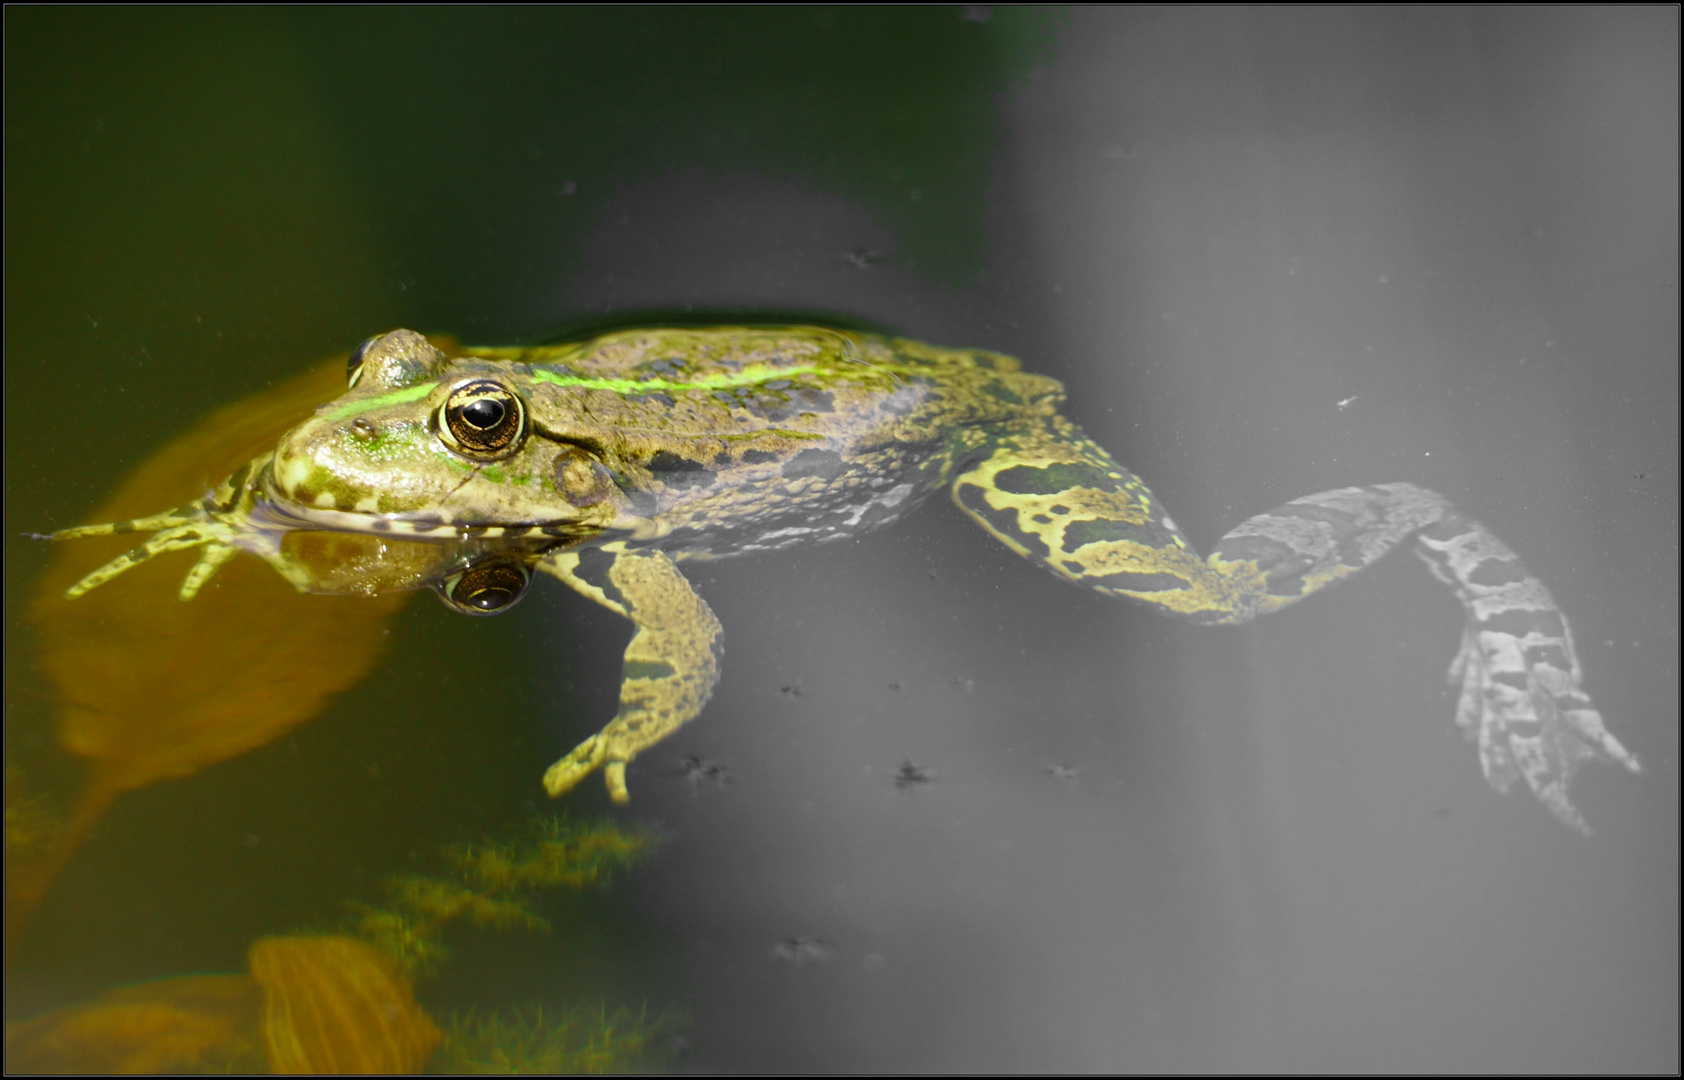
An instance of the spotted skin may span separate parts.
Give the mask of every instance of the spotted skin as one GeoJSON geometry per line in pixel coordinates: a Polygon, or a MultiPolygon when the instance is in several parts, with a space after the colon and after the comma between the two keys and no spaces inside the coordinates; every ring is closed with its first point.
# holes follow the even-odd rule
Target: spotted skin
{"type": "Polygon", "coordinates": [[[636,630],[625,651],[619,711],[609,724],[549,768],[542,781],[552,798],[566,793],[597,768],[602,768],[612,800],[623,805],[630,800],[625,780],[626,765],[639,753],[660,741],[702,710],[717,680],[723,633],[711,610],[669,558],[658,550],[631,551],[622,543],[558,553],[540,562],[541,568],[589,598],[632,621],[636,630]]]}
{"type": "Polygon", "coordinates": [[[264,454],[223,481],[215,491],[198,501],[166,513],[119,523],[84,526],[61,530],[45,537],[58,540],[136,532],[153,533],[145,542],[83,577],[66,591],[67,598],[74,599],[148,560],[173,551],[202,548],[196,564],[188,573],[179,592],[180,600],[189,601],[238,551],[250,530],[245,526],[256,504],[257,494],[253,481],[267,466],[272,455],[264,454]]]}
{"type": "Polygon", "coordinates": [[[1460,691],[1455,722],[1478,745],[1484,776],[1502,793],[1520,776],[1557,819],[1580,832],[1590,831],[1566,792],[1578,764],[1601,756],[1639,772],[1638,760],[1610,733],[1580,685],[1581,673],[1566,619],[1547,589],[1506,545],[1435,492],[1405,483],[1337,489],[1297,499],[1243,522],[1223,537],[1207,560],[1201,560],[1146,486],[1061,416],[1003,431],[985,458],[955,478],[952,496],[961,509],[1007,546],[1069,580],[1107,594],[1144,602],[1167,614],[1200,624],[1239,624],[1288,606],[1369,566],[1405,540],[1462,604],[1468,622],[1449,679],[1460,691]]]}
{"type": "MultiPolygon", "coordinates": [[[[1064,390],[1005,355],[816,327],[644,328],[541,348],[471,348],[449,358],[417,333],[399,330],[372,339],[350,357],[350,387],[203,500],[165,515],[54,533],[57,538],[145,530],[151,539],[72,586],[73,598],[154,556],[197,546],[203,553],[181,589],[187,600],[239,549],[262,556],[302,589],[321,589],[322,571],[289,559],[279,538],[301,528],[437,543],[449,549],[437,573],[451,582],[486,558],[521,564],[481,579],[521,583],[539,569],[634,623],[616,716],[547,771],[545,789],[558,796],[600,768],[614,800],[626,801],[626,765],[703,710],[719,672],[720,626],[678,568],[684,562],[839,540],[890,523],[944,486],[962,511],[1012,550],[1071,582],[1199,624],[1241,624],[1289,605],[1374,563],[1406,540],[1463,605],[1467,620],[1450,678],[1460,690],[1455,722],[1476,742],[1486,779],[1505,792],[1519,777],[1563,823],[1586,829],[1567,792],[1577,764],[1596,757],[1639,769],[1586,696],[1566,620],[1548,591],[1499,540],[1436,493],[1402,482],[1304,496],[1237,525],[1202,559],[1150,489],[1056,411],[1064,390]]],[[[516,587],[502,586],[491,595],[502,605],[516,587]]]]}

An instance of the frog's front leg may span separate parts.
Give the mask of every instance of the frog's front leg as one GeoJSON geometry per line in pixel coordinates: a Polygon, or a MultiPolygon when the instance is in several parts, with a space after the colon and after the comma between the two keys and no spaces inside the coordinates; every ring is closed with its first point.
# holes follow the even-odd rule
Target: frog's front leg
{"type": "Polygon", "coordinates": [[[1339,489],[1299,498],[1244,522],[1224,536],[1208,560],[1201,560],[1147,487],[1061,416],[1047,415],[994,431],[988,443],[972,451],[974,464],[955,478],[954,498],[961,508],[1007,545],[1071,581],[1197,622],[1235,624],[1281,609],[1372,564],[1401,542],[1414,539],[1416,552],[1459,598],[1468,619],[1450,678],[1461,690],[1455,721],[1478,745],[1483,772],[1493,787],[1505,792],[1519,776],[1558,818],[1578,831],[1589,831],[1567,795],[1570,778],[1581,761],[1601,757],[1638,772],[1638,762],[1608,730],[1580,684],[1581,673],[1566,619],[1548,590],[1506,545],[1435,492],[1405,483],[1339,489]]]}
{"type": "Polygon", "coordinates": [[[637,754],[661,740],[701,712],[717,682],[722,630],[711,610],[669,558],[657,550],[636,550],[614,541],[599,547],[558,553],[545,558],[539,566],[588,597],[633,621],[636,630],[625,652],[619,711],[609,724],[546,770],[543,783],[551,797],[560,796],[601,766],[611,798],[618,803],[628,802],[625,767],[637,754]]]}
{"type": "Polygon", "coordinates": [[[262,476],[272,460],[272,453],[265,453],[238,470],[207,495],[176,510],[128,521],[68,528],[49,534],[29,534],[37,538],[59,540],[142,532],[153,533],[142,544],[89,573],[66,590],[66,599],[75,599],[143,563],[164,554],[199,547],[199,559],[185,578],[178,594],[183,601],[192,600],[217,571],[244,548],[263,558],[302,589],[306,584],[279,553],[279,531],[254,522],[252,512],[258,497],[262,476]]]}

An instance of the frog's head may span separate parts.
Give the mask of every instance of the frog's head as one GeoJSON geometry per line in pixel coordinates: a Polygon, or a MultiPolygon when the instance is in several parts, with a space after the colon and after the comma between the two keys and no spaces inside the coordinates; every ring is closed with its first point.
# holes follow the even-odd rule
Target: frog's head
{"type": "Polygon", "coordinates": [[[311,525],[336,531],[450,538],[567,538],[592,535],[614,521],[621,498],[612,473],[586,446],[536,433],[526,395],[531,386],[512,365],[477,359],[450,360],[417,332],[398,330],[371,339],[350,356],[349,391],[283,437],[276,450],[267,492],[281,513],[311,525]]]}

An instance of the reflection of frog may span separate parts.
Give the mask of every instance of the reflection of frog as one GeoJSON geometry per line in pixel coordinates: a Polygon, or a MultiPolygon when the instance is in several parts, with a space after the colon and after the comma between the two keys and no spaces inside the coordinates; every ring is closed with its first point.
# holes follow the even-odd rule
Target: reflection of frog
{"type": "Polygon", "coordinates": [[[162,551],[204,546],[182,592],[189,597],[237,547],[261,555],[305,589],[317,583],[280,542],[290,530],[329,530],[397,540],[438,540],[453,554],[433,576],[446,602],[466,612],[493,613],[517,600],[536,567],[634,622],[617,716],[547,771],[545,786],[557,796],[601,766],[615,800],[626,800],[626,763],[701,711],[716,681],[721,629],[675,563],[842,538],[891,521],[943,486],[966,514],[1009,547],[1070,581],[1199,623],[1240,623],[1281,608],[1370,564],[1405,539],[1462,601],[1468,619],[1451,677],[1462,688],[1456,722],[1477,742],[1486,777],[1502,791],[1521,775],[1558,818],[1583,829],[1566,787],[1579,760],[1602,756],[1638,768],[1585,696],[1567,625],[1548,592],[1506,546],[1435,493],[1404,483],[1320,492],[1252,518],[1225,535],[1207,561],[1198,557],[1151,491],[1056,411],[1063,389],[1001,355],[815,327],[636,329],[555,347],[469,349],[453,360],[408,330],[373,338],[351,356],[350,388],[205,499],[154,519],[61,532],[58,537],[122,530],[155,531],[146,545],[83,579],[73,596],[162,551]]]}

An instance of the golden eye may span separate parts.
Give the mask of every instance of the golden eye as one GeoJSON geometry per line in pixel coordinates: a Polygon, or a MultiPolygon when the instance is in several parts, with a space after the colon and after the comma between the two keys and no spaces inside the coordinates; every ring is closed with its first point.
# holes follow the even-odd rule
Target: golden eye
{"type": "Polygon", "coordinates": [[[530,571],[523,565],[502,557],[490,557],[473,564],[449,577],[434,587],[445,605],[460,613],[478,616],[498,614],[511,607],[522,598],[530,582],[530,571]]]}
{"type": "Polygon", "coordinates": [[[438,432],[447,445],[466,456],[480,460],[495,460],[510,455],[517,450],[524,435],[524,406],[519,396],[498,382],[481,379],[462,384],[453,390],[440,409],[438,432]]]}

